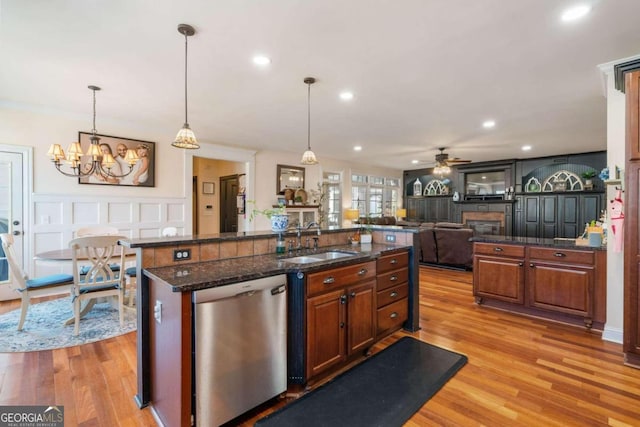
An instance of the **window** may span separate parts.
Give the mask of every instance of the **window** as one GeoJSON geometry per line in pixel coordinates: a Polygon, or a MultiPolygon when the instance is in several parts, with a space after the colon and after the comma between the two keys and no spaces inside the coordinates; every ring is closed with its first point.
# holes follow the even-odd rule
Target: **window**
{"type": "Polygon", "coordinates": [[[391,178],[353,174],[352,177],[352,207],[358,209],[361,216],[381,217],[384,216],[395,216],[395,212],[398,206],[398,200],[400,185],[400,180],[396,178],[391,178]]]}
{"type": "Polygon", "coordinates": [[[326,172],[323,175],[323,193],[326,194],[323,209],[325,213],[325,218],[320,219],[327,222],[322,225],[331,226],[339,226],[342,220],[341,209],[341,177],[340,173],[326,172]]]}

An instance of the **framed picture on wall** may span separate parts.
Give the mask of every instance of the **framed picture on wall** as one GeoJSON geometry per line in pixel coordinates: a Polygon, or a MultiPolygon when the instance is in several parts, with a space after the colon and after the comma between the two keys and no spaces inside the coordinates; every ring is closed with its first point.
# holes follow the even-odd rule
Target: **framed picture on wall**
{"type": "MultiPolygon", "coordinates": [[[[155,142],[124,138],[98,134],[100,150],[103,154],[111,154],[116,162],[109,171],[115,176],[110,176],[98,170],[90,175],[79,178],[79,184],[113,185],[124,186],[155,187],[155,142]],[[139,158],[132,167],[125,160],[126,150],[134,150],[139,158]]],[[[87,155],[91,144],[90,138],[93,134],[85,132],[79,132],[79,141],[84,154],[81,159],[81,167],[83,171],[90,170],[92,157],[87,155]]]]}
{"type": "Polygon", "coordinates": [[[203,194],[215,194],[215,183],[211,182],[203,182],[203,194]]]}

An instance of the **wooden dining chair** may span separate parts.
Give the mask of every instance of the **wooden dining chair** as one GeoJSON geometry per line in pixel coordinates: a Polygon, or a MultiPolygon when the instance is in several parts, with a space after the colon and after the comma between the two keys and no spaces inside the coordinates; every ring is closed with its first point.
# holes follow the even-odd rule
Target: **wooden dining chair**
{"type": "Polygon", "coordinates": [[[119,235],[120,233],[118,229],[114,227],[108,226],[91,226],[87,227],[82,227],[76,230],[76,236],[79,237],[91,236],[102,235],[119,235]]]}
{"type": "Polygon", "coordinates": [[[21,311],[20,318],[17,329],[22,331],[31,299],[31,298],[52,295],[70,293],[73,282],[73,276],[69,274],[56,274],[30,279],[18,262],[14,249],[14,240],[11,234],[0,234],[3,250],[9,265],[9,269],[14,281],[18,286],[16,289],[20,294],[21,298],[21,311]]]}
{"type": "Polygon", "coordinates": [[[120,269],[111,269],[111,264],[124,265],[125,257],[124,249],[117,256],[118,241],[126,238],[125,236],[113,235],[79,237],[72,240],[68,245],[72,249],[73,275],[72,297],[75,325],[73,335],[79,335],[80,319],[95,303],[96,298],[105,297],[117,297],[117,304],[119,315],[120,326],[124,326],[123,309],[125,282],[125,275],[120,273],[120,269]],[[85,275],[80,274],[80,263],[87,263],[89,268],[85,275]],[[81,309],[83,301],[86,301],[85,307],[81,309]]]}

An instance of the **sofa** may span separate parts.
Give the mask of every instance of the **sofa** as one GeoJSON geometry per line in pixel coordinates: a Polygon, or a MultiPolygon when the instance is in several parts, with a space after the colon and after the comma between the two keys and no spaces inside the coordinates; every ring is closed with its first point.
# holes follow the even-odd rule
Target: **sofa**
{"type": "Polygon", "coordinates": [[[423,223],[419,225],[420,254],[422,263],[462,268],[471,269],[473,264],[473,243],[471,240],[474,231],[463,224],[455,223],[423,223]]]}

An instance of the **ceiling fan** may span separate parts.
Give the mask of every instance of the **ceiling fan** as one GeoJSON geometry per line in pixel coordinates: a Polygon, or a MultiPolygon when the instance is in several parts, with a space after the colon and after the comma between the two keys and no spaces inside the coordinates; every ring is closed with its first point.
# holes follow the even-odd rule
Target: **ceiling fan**
{"type": "Polygon", "coordinates": [[[453,166],[458,164],[469,163],[472,161],[470,160],[466,160],[455,157],[456,158],[449,158],[449,154],[444,152],[447,147],[440,147],[437,149],[441,152],[435,156],[436,166],[453,166]]]}

